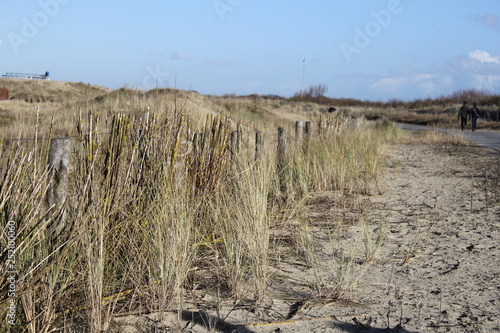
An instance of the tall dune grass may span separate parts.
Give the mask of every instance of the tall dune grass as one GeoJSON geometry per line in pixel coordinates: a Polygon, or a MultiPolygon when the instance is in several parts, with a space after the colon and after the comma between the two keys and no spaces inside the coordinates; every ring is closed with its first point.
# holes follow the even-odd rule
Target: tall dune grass
{"type": "Polygon", "coordinates": [[[368,192],[373,184],[376,184],[384,166],[385,147],[384,143],[397,136],[398,129],[380,125],[371,126],[366,122],[358,122],[346,119],[351,122],[348,128],[339,131],[337,127],[330,128],[327,132],[309,139],[305,151],[303,145],[296,146],[288,158],[289,160],[284,171],[289,184],[288,189],[293,192],[287,196],[291,197],[300,197],[312,191],[343,191],[347,193],[361,193],[368,192]]]}
{"type": "Polygon", "coordinates": [[[199,209],[199,204],[192,200],[184,187],[173,184],[166,183],[158,188],[158,197],[151,212],[151,218],[145,221],[145,226],[148,243],[143,246],[148,249],[145,259],[147,261],[151,302],[152,308],[161,315],[168,309],[172,301],[181,294],[182,287],[187,279],[188,272],[191,267],[196,256],[196,245],[199,239],[196,226],[199,209]]]}
{"type": "MultiPolygon", "coordinates": [[[[12,155],[10,159],[0,161],[0,219],[2,223],[2,246],[6,239],[7,221],[15,221],[17,226],[17,291],[16,326],[31,333],[55,330],[100,332],[109,329],[115,315],[130,312],[163,312],[180,305],[174,301],[180,299],[188,282],[216,274],[215,287],[227,290],[232,297],[241,298],[250,295],[256,301],[262,299],[270,282],[270,257],[273,251],[272,231],[301,212],[304,200],[310,192],[329,190],[357,193],[369,191],[382,171],[386,128],[374,128],[362,122],[340,118],[333,121],[328,129],[310,138],[308,143],[290,147],[282,170],[276,171],[276,148],[273,142],[266,142],[261,157],[256,162],[252,149],[246,149],[231,157],[229,133],[238,127],[234,119],[218,116],[194,117],[181,98],[150,96],[148,102],[125,94],[99,104],[75,107],[64,123],[72,144],[69,195],[65,205],[67,217],[61,228],[61,237],[52,242],[46,233],[47,226],[57,215],[48,215],[45,200],[48,177],[44,159],[48,145],[28,146],[10,144],[2,146],[2,153],[12,155]],[[284,194],[279,182],[284,180],[286,184],[284,194]],[[146,104],[153,106],[146,112],[146,104]]],[[[314,246],[304,223],[302,249],[309,252],[313,264],[314,246]]],[[[38,137],[53,138],[59,130],[39,127],[38,137]]],[[[0,314],[5,317],[9,298],[0,299],[0,314]]],[[[8,287],[6,272],[2,270],[0,277],[3,290],[8,287]]],[[[0,327],[4,331],[13,328],[3,321],[0,327]]],[[[271,133],[274,128],[261,128],[271,133]]],[[[1,255],[4,264],[6,251],[1,255]]]]}
{"type": "Polygon", "coordinates": [[[256,300],[261,299],[265,293],[269,271],[268,262],[270,236],[272,203],[268,201],[271,186],[274,180],[271,164],[267,161],[260,163],[254,163],[249,155],[240,157],[233,167],[233,176],[213,198],[212,207],[213,216],[212,217],[215,228],[215,233],[220,236],[222,240],[218,249],[223,260],[227,276],[228,285],[232,293],[241,297],[246,293],[252,294],[256,300]]]}

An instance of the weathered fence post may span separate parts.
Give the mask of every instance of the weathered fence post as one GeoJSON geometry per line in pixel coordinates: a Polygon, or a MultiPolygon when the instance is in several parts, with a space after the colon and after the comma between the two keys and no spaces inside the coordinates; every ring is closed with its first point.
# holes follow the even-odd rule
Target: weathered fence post
{"type": "Polygon", "coordinates": [[[312,131],[313,131],[312,127],[312,123],[311,121],[307,121],[305,125],[305,138],[303,147],[305,152],[307,153],[309,150],[310,141],[312,136],[312,131]]]}
{"type": "Polygon", "coordinates": [[[325,121],[320,121],[320,134],[324,135],[327,131],[327,122],[325,121]]]}
{"type": "Polygon", "coordinates": [[[310,137],[312,134],[312,123],[311,121],[307,121],[305,125],[305,130],[307,137],[310,137]]]}
{"type": "Polygon", "coordinates": [[[261,150],[262,146],[262,136],[260,131],[259,131],[255,133],[255,159],[256,161],[260,159],[261,150]]]}
{"type": "Polygon", "coordinates": [[[278,153],[278,164],[280,165],[284,165],[285,160],[286,144],[287,146],[286,137],[286,128],[284,127],[279,127],[278,130],[278,145],[277,149],[278,153]]]}
{"type": "Polygon", "coordinates": [[[296,144],[300,145],[302,141],[303,137],[303,121],[296,121],[295,126],[295,136],[296,144]]]}
{"type": "Polygon", "coordinates": [[[234,161],[236,155],[239,149],[239,140],[238,131],[232,131],[231,134],[230,147],[231,161],[234,161]]]}
{"type": "Polygon", "coordinates": [[[362,117],[358,117],[357,119],[356,117],[356,129],[359,129],[361,126],[363,122],[363,118],[362,117]]]}
{"type": "Polygon", "coordinates": [[[286,145],[287,147],[286,138],[286,127],[278,127],[278,135],[277,158],[277,170],[280,184],[280,188],[282,192],[286,191],[285,171],[286,159],[286,145]]]}
{"type": "Polygon", "coordinates": [[[53,217],[47,228],[51,244],[55,244],[56,240],[60,237],[65,229],[67,229],[66,222],[66,208],[65,204],[68,196],[68,178],[70,147],[70,140],[65,137],[60,139],[51,139],[48,163],[49,172],[48,177],[48,188],[46,194],[46,203],[48,210],[46,217],[53,217]]]}

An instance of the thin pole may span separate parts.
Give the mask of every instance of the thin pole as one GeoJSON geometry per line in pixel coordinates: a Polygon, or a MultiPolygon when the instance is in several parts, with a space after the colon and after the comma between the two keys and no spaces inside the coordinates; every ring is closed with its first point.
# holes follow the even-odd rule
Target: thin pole
{"type": "Polygon", "coordinates": [[[301,96],[302,100],[304,96],[304,86],[305,70],[306,59],[304,56],[303,60],[303,64],[302,81],[301,96]]]}

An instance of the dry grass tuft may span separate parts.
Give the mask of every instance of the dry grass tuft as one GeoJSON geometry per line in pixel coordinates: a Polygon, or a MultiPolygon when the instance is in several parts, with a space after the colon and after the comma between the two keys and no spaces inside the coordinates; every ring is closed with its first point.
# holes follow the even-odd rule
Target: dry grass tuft
{"type": "Polygon", "coordinates": [[[412,135],[405,136],[401,141],[402,143],[409,144],[419,145],[424,144],[434,146],[469,146],[470,142],[464,138],[462,134],[458,131],[454,134],[448,134],[440,131],[434,130],[428,131],[414,131],[412,135]]]}

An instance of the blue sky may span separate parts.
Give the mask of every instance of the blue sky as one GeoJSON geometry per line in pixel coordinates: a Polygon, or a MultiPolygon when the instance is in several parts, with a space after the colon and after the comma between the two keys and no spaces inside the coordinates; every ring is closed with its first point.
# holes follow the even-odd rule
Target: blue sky
{"type": "Polygon", "coordinates": [[[153,89],[157,81],[159,86],[194,90],[204,94],[275,94],[287,97],[312,84],[325,84],[328,88],[327,96],[376,100],[428,98],[445,95],[457,90],[471,88],[500,93],[500,2],[496,0],[309,0],[146,0],[142,1],[88,0],[0,0],[0,72],[51,73],[52,79],[95,84],[115,89],[126,85],[133,88],[153,89]]]}

